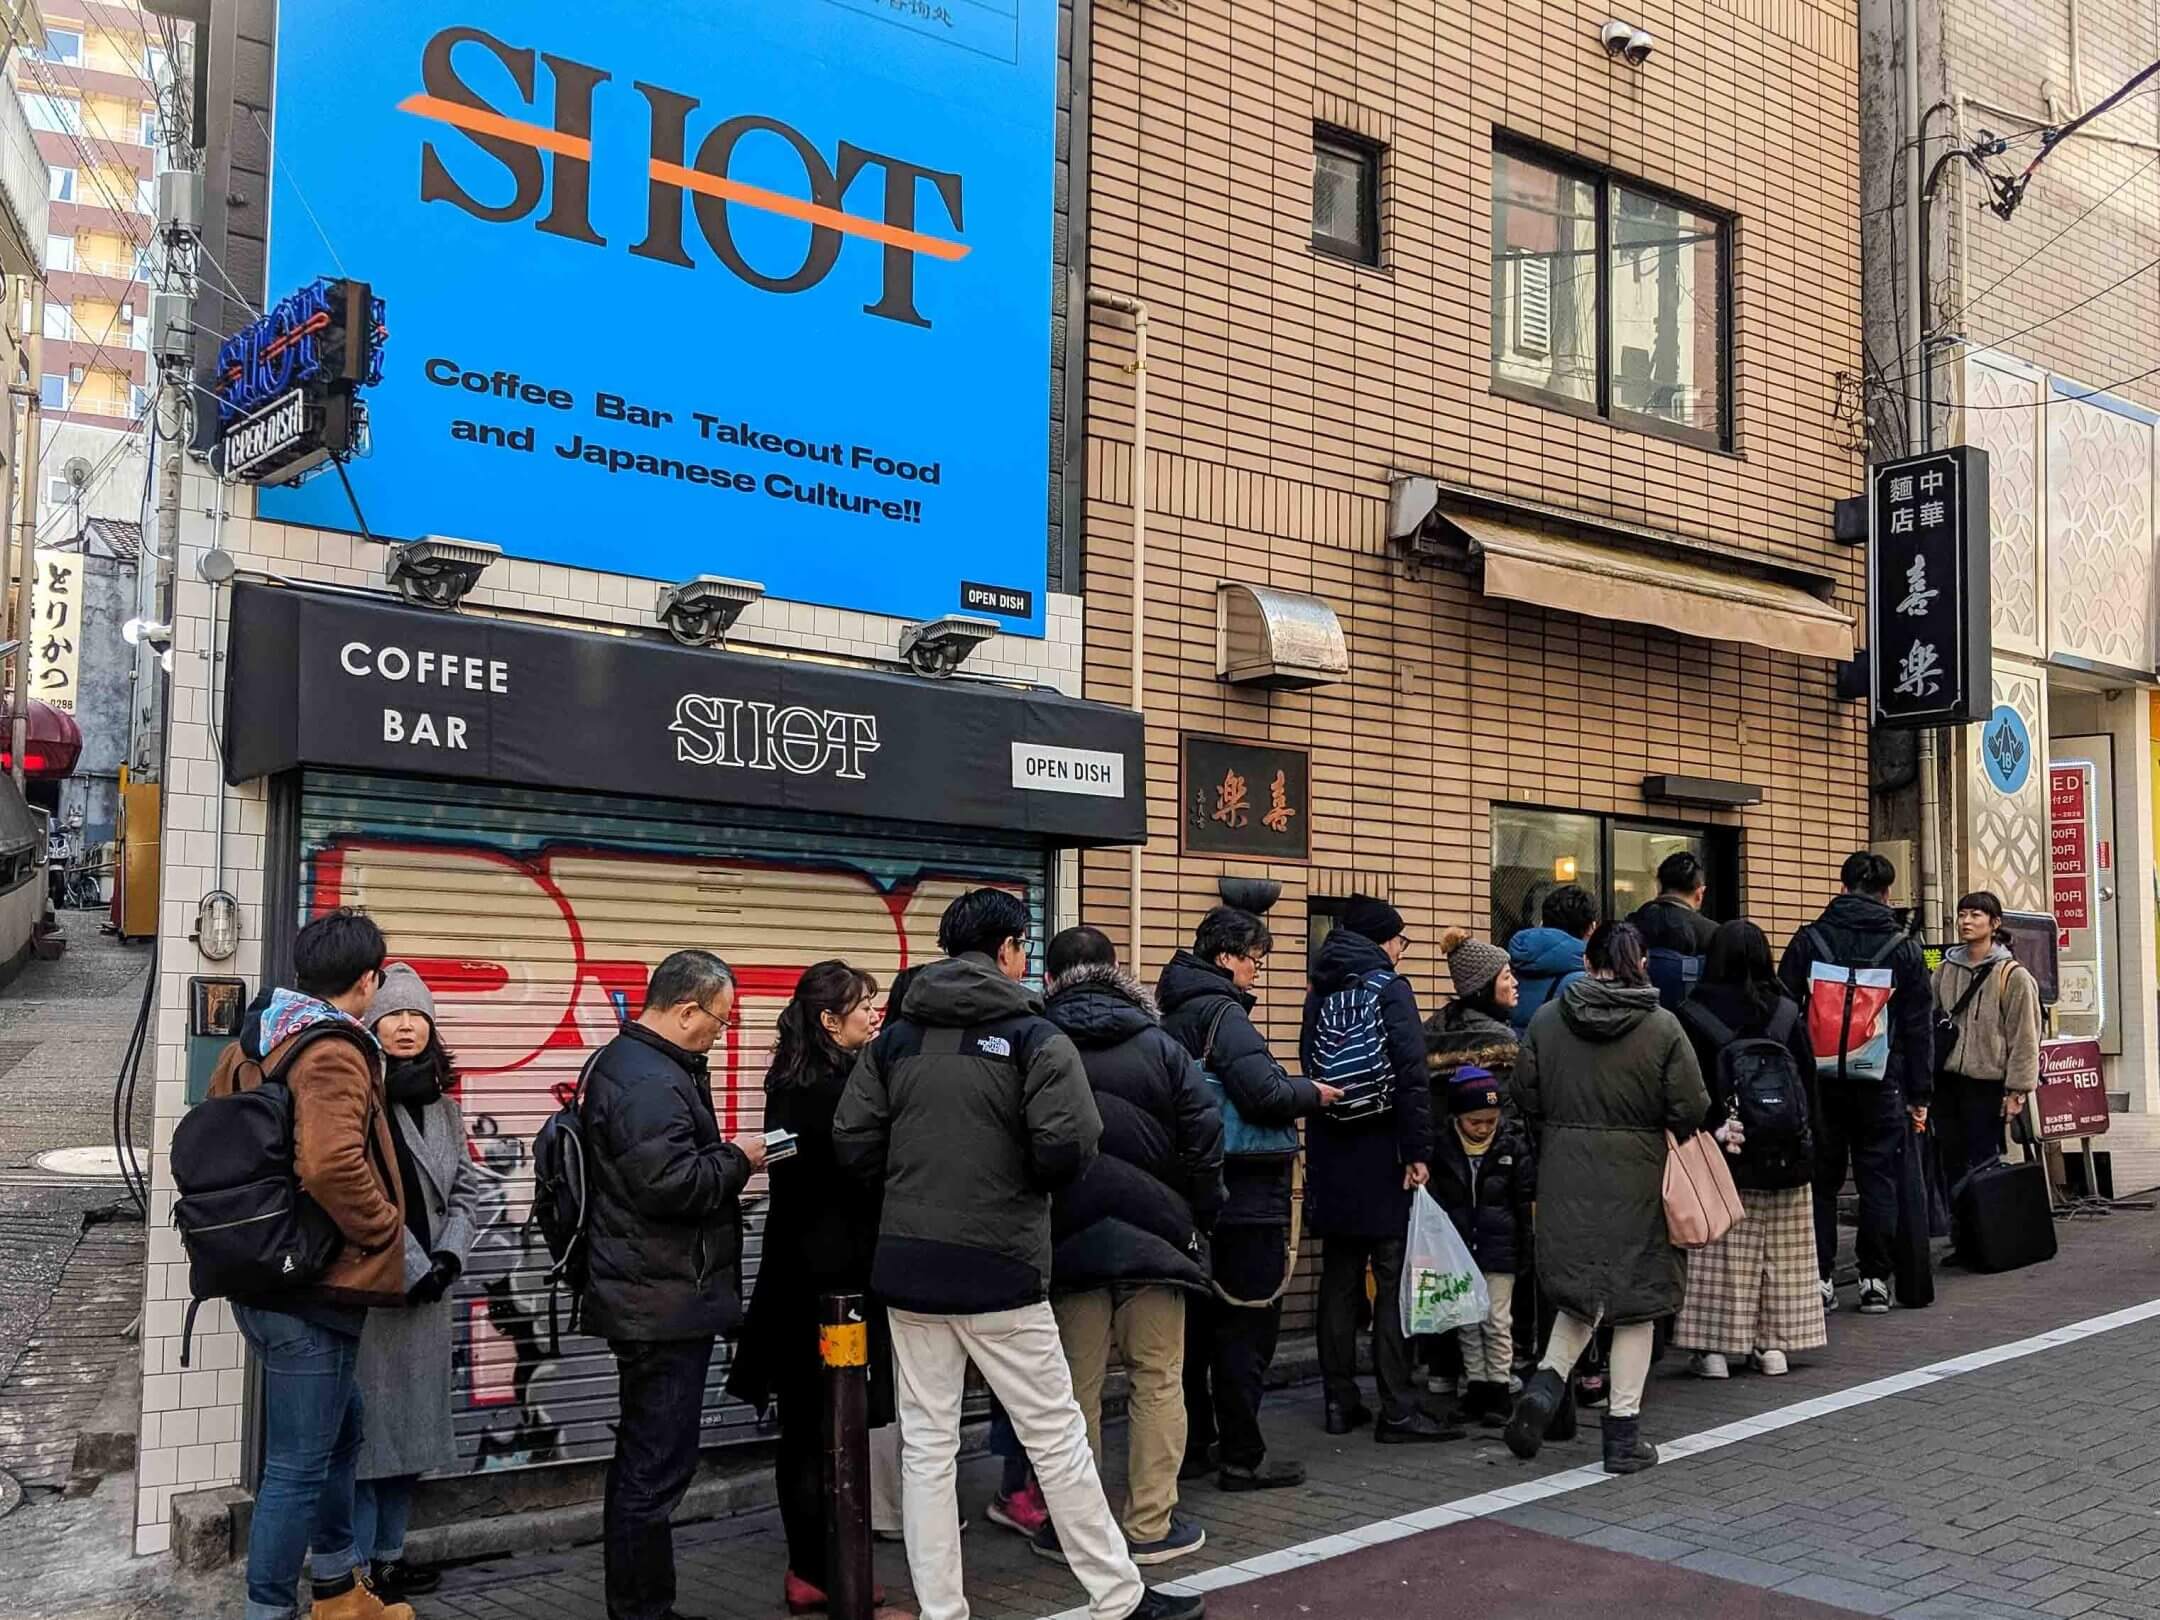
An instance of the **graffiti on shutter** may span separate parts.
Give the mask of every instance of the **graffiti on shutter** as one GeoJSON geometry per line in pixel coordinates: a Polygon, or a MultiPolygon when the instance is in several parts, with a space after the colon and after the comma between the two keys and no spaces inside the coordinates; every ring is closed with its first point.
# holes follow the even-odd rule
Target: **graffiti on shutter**
{"type": "MultiPolygon", "coordinates": [[[[381,925],[394,958],[411,963],[435,995],[440,1030],[460,1069],[459,1099],[489,1184],[480,1240],[456,1291],[461,1308],[453,1391],[461,1468],[487,1470],[607,1455],[616,1396],[613,1360],[603,1343],[564,1332],[559,1356],[551,1357],[545,1247],[530,1224],[530,1140],[591,1052],[640,1009],[648,973],[672,950],[693,945],[719,953],[738,973],[738,1013],[711,1056],[715,1110],[724,1136],[759,1128],[775,1021],[802,970],[822,958],[843,957],[888,984],[902,966],[934,959],[941,911],[962,891],[990,882],[1024,895],[1040,922],[1046,861],[1039,847],[989,836],[869,837],[854,823],[778,817],[447,785],[310,775],[303,804],[303,911],[359,906],[381,925]]],[[[708,1441],[756,1438],[756,1415],[721,1394],[728,1358],[724,1342],[715,1357],[704,1418],[708,1441]]],[[[752,1181],[743,1284],[747,1303],[762,1226],[763,1178],[752,1181]]]]}

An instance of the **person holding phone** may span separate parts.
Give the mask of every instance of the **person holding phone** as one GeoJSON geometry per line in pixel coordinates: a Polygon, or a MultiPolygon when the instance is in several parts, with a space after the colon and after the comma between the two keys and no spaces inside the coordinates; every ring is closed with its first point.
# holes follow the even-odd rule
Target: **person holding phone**
{"type": "MultiPolygon", "coordinates": [[[[864,1294],[869,1338],[869,1423],[874,1431],[894,1421],[889,1328],[884,1308],[868,1295],[883,1189],[842,1173],[832,1145],[832,1123],[856,1057],[878,1031],[878,981],[843,960],[830,959],[806,969],[778,1018],[776,1046],[765,1084],[767,1141],[793,1145],[767,1154],[771,1192],[758,1277],[728,1382],[728,1392],[762,1410],[778,1399],[780,1432],[774,1472],[789,1558],[782,1597],[790,1613],[814,1613],[827,1605],[826,1526],[822,1495],[820,1296],[829,1293],[864,1294]]],[[[891,1447],[873,1447],[872,1456],[897,1460],[891,1447]]]]}

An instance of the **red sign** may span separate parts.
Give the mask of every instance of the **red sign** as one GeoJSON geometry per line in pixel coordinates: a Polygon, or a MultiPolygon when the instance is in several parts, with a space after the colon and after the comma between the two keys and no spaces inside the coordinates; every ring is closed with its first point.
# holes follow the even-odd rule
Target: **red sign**
{"type": "Polygon", "coordinates": [[[2087,870],[2086,855],[2086,827],[2082,821],[2059,821],[2051,826],[2051,864],[2055,874],[2082,873],[2087,870]]]}
{"type": "Polygon", "coordinates": [[[2102,839],[2098,844],[2098,869],[2103,872],[2111,870],[2113,866],[2111,842],[2102,839]]]}
{"type": "Polygon", "coordinates": [[[2045,1141],[2106,1134],[2111,1116],[2104,1086],[2100,1045],[2094,1040],[2060,1040],[2042,1043],[2039,1085],[2032,1101],[2036,1134],[2045,1141]]]}
{"type": "Polygon", "coordinates": [[[2080,767],[2050,767],[2050,809],[2052,819],[2082,821],[2085,816],[2085,771],[2080,767]]]}
{"type": "Polygon", "coordinates": [[[2053,881],[2053,907],[2059,929],[2067,931],[2090,927],[2089,894],[2086,878],[2081,874],[2056,875],[2053,881]]]}

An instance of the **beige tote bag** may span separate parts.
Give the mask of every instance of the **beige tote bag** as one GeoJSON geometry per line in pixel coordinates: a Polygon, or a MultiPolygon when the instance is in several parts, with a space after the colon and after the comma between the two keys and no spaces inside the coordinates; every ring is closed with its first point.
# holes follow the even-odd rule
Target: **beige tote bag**
{"type": "Polygon", "coordinates": [[[1723,1237],[1744,1216],[1744,1207],[1722,1150],[1709,1131],[1698,1131],[1682,1144],[1667,1131],[1668,1154],[1663,1177],[1663,1199],[1671,1243],[1682,1249],[1699,1249],[1723,1237]]]}

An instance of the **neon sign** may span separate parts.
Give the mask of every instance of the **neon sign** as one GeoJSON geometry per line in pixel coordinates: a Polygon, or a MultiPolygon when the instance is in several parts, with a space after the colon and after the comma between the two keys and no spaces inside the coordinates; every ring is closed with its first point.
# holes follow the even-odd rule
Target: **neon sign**
{"type": "Polygon", "coordinates": [[[221,344],[212,383],[219,410],[220,435],[214,460],[222,473],[251,482],[290,483],[327,460],[351,454],[364,439],[366,414],[356,397],[359,390],[380,382],[386,330],[382,300],[373,297],[368,283],[341,278],[321,278],[291,294],[221,344]]]}

